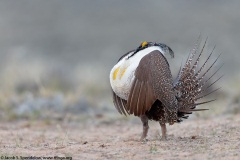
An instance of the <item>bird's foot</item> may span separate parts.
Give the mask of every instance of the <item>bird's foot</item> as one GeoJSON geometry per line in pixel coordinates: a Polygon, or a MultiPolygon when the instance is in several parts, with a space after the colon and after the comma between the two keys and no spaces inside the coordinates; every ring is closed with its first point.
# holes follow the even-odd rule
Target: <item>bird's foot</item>
{"type": "Polygon", "coordinates": [[[167,141],[167,137],[165,136],[163,136],[159,139],[162,141],[167,141]]]}
{"type": "Polygon", "coordinates": [[[141,137],[140,139],[141,140],[139,141],[144,143],[148,141],[149,140],[145,137],[141,137]]]}
{"type": "Polygon", "coordinates": [[[167,139],[167,133],[165,132],[167,132],[166,128],[166,124],[164,124],[160,123],[162,134],[162,138],[159,140],[166,141],[167,139]]]}

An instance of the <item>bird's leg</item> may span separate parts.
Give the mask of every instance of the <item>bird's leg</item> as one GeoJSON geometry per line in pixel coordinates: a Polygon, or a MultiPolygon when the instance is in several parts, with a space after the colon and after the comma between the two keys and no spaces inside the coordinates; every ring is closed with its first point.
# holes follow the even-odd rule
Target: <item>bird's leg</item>
{"type": "Polygon", "coordinates": [[[145,141],[146,139],[149,127],[148,124],[148,119],[146,115],[142,115],[141,118],[141,119],[143,126],[143,131],[140,141],[145,141]]]}
{"type": "Polygon", "coordinates": [[[162,137],[161,140],[167,140],[167,136],[166,133],[167,131],[165,122],[164,124],[160,123],[162,133],[162,137]]]}

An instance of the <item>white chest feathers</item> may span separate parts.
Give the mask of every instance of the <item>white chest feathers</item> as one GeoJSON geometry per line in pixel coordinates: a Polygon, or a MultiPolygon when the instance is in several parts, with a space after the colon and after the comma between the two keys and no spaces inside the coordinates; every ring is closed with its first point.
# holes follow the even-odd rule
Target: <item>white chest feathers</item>
{"type": "Polygon", "coordinates": [[[158,47],[154,46],[147,48],[138,52],[133,56],[129,58],[129,56],[131,56],[133,52],[131,52],[120,60],[112,69],[110,73],[110,83],[112,88],[116,95],[123,99],[127,100],[129,95],[133,80],[134,80],[135,76],[135,71],[138,66],[141,59],[148,54],[155,50],[159,50],[162,54],[163,53],[162,49],[158,47]]]}

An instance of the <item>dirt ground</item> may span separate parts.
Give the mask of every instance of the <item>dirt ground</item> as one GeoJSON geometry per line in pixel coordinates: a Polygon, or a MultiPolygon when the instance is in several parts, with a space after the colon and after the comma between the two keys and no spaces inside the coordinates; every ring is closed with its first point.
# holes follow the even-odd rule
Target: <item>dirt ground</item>
{"type": "Polygon", "coordinates": [[[151,122],[147,142],[138,142],[142,129],[141,123],[134,123],[126,121],[121,121],[95,125],[91,125],[91,123],[81,124],[52,123],[36,122],[0,123],[0,147],[1,159],[13,158],[17,159],[26,159],[32,156],[32,159],[43,159],[46,157],[54,159],[111,159],[169,159],[167,160],[181,159],[240,159],[240,114],[233,116],[227,116],[208,119],[201,119],[187,120],[180,124],[176,124],[172,126],[167,126],[168,132],[168,141],[163,141],[159,140],[160,127],[157,122],[151,122]]]}

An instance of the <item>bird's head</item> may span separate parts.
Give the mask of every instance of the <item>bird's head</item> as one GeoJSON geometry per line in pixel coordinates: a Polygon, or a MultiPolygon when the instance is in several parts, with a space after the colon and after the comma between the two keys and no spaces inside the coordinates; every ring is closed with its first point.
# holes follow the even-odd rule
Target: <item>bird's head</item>
{"type": "Polygon", "coordinates": [[[147,48],[152,47],[159,47],[162,53],[162,54],[166,55],[164,54],[170,54],[171,58],[174,58],[174,53],[170,47],[165,44],[162,43],[150,42],[145,41],[143,42],[135,49],[128,52],[119,58],[118,62],[125,57],[128,56],[128,59],[132,57],[138,53],[139,52],[147,48]]]}
{"type": "Polygon", "coordinates": [[[133,49],[131,56],[130,54],[129,58],[133,56],[138,53],[138,52],[147,48],[155,46],[159,47],[162,51],[163,54],[170,54],[171,57],[174,58],[174,53],[171,48],[166,45],[162,43],[150,42],[145,41],[141,43],[139,47],[137,47],[134,51],[133,49]]]}

